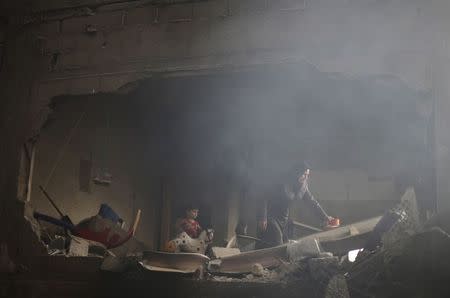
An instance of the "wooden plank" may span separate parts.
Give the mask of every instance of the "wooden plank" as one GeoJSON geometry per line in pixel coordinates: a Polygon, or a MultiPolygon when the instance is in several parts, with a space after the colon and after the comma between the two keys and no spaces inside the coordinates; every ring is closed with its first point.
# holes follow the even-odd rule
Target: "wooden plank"
{"type": "Polygon", "coordinates": [[[28,182],[27,189],[27,194],[26,201],[29,202],[30,202],[31,198],[31,194],[33,179],[34,169],[35,165],[36,153],[36,144],[34,143],[32,143],[32,145],[29,170],[28,182]]]}

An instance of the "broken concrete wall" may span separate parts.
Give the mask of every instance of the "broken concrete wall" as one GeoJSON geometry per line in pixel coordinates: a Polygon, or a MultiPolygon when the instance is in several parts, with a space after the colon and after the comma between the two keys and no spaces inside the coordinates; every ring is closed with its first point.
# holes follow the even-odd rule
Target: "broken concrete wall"
{"type": "Polygon", "coordinates": [[[102,203],[106,203],[115,210],[125,222],[126,230],[130,227],[138,209],[142,210],[141,222],[138,227],[136,237],[151,247],[156,247],[156,239],[159,228],[157,203],[160,198],[157,167],[147,162],[147,156],[152,154],[151,148],[147,147],[144,131],[137,116],[139,106],[130,99],[111,94],[93,96],[60,98],[55,101],[56,106],[52,115],[52,122],[43,130],[38,143],[31,199],[31,204],[37,211],[58,217],[59,216],[39,189],[41,184],[52,197],[57,205],[76,223],[97,213],[102,203]],[[92,180],[104,170],[112,175],[111,183],[107,185],[97,184],[92,180]]]}
{"type": "MultiPolygon", "coordinates": [[[[430,88],[428,69],[431,43],[426,41],[432,37],[429,33],[434,29],[429,26],[430,13],[429,6],[418,2],[412,3],[399,0],[373,5],[367,0],[357,4],[346,1],[316,1],[304,5],[305,1],[266,1],[259,3],[252,1],[233,1],[219,0],[190,4],[184,4],[161,7],[150,6],[141,8],[133,8],[110,12],[103,11],[93,16],[67,19],[61,22],[52,22],[35,28],[35,34],[42,37],[43,60],[49,62],[42,71],[47,77],[41,81],[57,79],[59,87],[64,79],[71,80],[87,73],[91,74],[91,84],[96,90],[103,89],[113,77],[119,77],[148,70],[156,71],[197,70],[228,66],[239,66],[256,64],[308,61],[325,71],[348,73],[350,77],[354,75],[387,73],[399,75],[416,88],[430,88]],[[415,37],[418,31],[422,35],[420,41],[415,37]]],[[[76,91],[76,87],[63,89],[76,91]]]]}
{"type": "Polygon", "coordinates": [[[18,31],[18,27],[11,25],[6,29],[6,41],[3,48],[3,63],[0,73],[0,89],[2,99],[0,113],[0,135],[2,135],[2,141],[0,145],[0,157],[2,165],[0,172],[0,186],[2,195],[0,201],[0,217],[2,221],[0,232],[2,236],[0,241],[7,244],[9,254],[13,259],[19,255],[28,255],[41,254],[45,252],[29,224],[24,219],[24,204],[17,200],[17,184],[18,180],[21,149],[25,141],[31,137],[33,129],[32,120],[37,111],[33,109],[32,92],[39,60],[35,40],[31,34],[18,31]]]}

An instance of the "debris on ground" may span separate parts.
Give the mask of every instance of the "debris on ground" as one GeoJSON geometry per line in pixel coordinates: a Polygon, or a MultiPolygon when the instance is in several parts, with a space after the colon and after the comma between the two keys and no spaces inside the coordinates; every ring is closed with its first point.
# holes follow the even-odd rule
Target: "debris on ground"
{"type": "Polygon", "coordinates": [[[408,189],[397,206],[390,210],[382,217],[365,250],[360,250],[355,262],[351,263],[346,256],[333,256],[320,250],[320,246],[311,241],[297,244],[288,251],[290,261],[282,261],[280,266],[271,270],[263,267],[259,264],[255,264],[251,274],[239,276],[213,276],[214,280],[230,282],[272,282],[313,284],[318,291],[318,297],[423,297],[438,296],[442,297],[450,295],[450,286],[448,282],[450,278],[450,236],[444,231],[437,227],[425,229],[419,218],[415,196],[413,189],[408,189]]]}
{"type": "MultiPolygon", "coordinates": [[[[355,226],[341,228],[342,232],[339,239],[335,240],[328,230],[328,238],[309,236],[282,246],[250,252],[241,252],[237,249],[221,248],[210,249],[213,253],[212,259],[202,254],[170,253],[157,252],[140,249],[140,253],[131,253],[125,249],[116,256],[104,245],[78,238],[66,233],[62,229],[58,235],[49,235],[46,239],[49,255],[80,256],[95,255],[104,258],[100,270],[124,274],[146,271],[169,272],[180,275],[186,278],[220,282],[247,283],[278,283],[284,286],[292,283],[312,287],[317,290],[317,297],[436,297],[449,297],[450,291],[450,235],[440,228],[435,226],[425,225],[421,222],[413,189],[407,189],[400,203],[380,217],[378,223],[360,225],[358,230],[355,226]],[[340,241],[349,237],[359,237],[365,233],[371,235],[363,249],[353,248],[359,251],[355,261],[351,262],[346,255],[336,251],[328,252],[323,250],[321,241],[340,241]],[[368,227],[374,228],[372,233],[367,232],[368,227]]],[[[1,255],[2,268],[8,268],[4,251],[1,255]]]]}
{"type": "Polygon", "coordinates": [[[350,298],[350,294],[348,288],[347,282],[344,275],[342,274],[337,274],[331,278],[328,283],[325,289],[324,297],[327,298],[350,298]]]}
{"type": "Polygon", "coordinates": [[[362,297],[369,294],[378,297],[383,297],[390,293],[397,293],[393,296],[402,297],[412,296],[417,297],[427,297],[431,294],[442,297],[441,293],[445,292],[450,294],[448,281],[450,277],[450,236],[439,228],[434,228],[425,231],[399,241],[394,245],[387,248],[381,248],[374,252],[357,259],[353,267],[346,275],[350,288],[350,292],[356,297],[362,297]]]}
{"type": "Polygon", "coordinates": [[[308,260],[309,273],[314,280],[324,280],[328,279],[332,276],[339,272],[339,261],[338,257],[326,257],[324,258],[312,258],[308,260]]]}

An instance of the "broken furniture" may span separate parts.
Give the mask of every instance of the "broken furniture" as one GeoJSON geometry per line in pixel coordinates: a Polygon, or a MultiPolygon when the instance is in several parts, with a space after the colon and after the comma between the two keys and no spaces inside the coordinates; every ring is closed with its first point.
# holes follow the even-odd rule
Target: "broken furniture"
{"type": "Polygon", "coordinates": [[[100,215],[105,213],[104,212],[83,220],[76,225],[72,224],[72,223],[62,219],[58,219],[38,212],[34,212],[34,218],[41,220],[60,226],[69,231],[72,235],[91,241],[97,242],[103,245],[108,249],[117,247],[128,241],[135,233],[140,219],[141,211],[138,210],[133,224],[128,231],[123,230],[122,227],[118,225],[118,220],[116,222],[109,217],[105,218],[100,215]]]}

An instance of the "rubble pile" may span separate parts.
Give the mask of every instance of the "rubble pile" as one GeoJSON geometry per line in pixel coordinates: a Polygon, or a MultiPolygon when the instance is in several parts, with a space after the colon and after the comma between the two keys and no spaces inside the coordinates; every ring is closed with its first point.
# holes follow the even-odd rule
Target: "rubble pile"
{"type": "MultiPolygon", "coordinates": [[[[351,263],[346,255],[338,250],[331,250],[335,253],[323,251],[319,236],[327,233],[317,234],[313,237],[305,237],[281,246],[250,252],[234,252],[230,255],[225,248],[217,249],[215,256],[210,257],[198,254],[175,254],[163,252],[149,251],[132,238],[126,244],[112,250],[99,243],[76,237],[61,228],[50,230],[40,226],[41,241],[46,245],[49,255],[80,256],[95,256],[103,258],[100,270],[122,274],[124,278],[145,280],[147,272],[164,272],[190,280],[195,279],[215,282],[234,283],[256,283],[259,287],[263,283],[272,283],[287,287],[294,285],[298,288],[312,289],[314,297],[450,297],[450,236],[434,222],[421,223],[414,192],[411,188],[403,196],[400,203],[371,225],[366,235],[364,249],[359,251],[356,261],[351,263]]],[[[354,237],[360,237],[363,226],[358,230],[353,226],[349,227],[348,235],[339,232],[325,239],[337,242],[354,237]]]]}
{"type": "Polygon", "coordinates": [[[447,297],[450,293],[450,286],[448,282],[450,278],[450,236],[440,228],[426,223],[421,223],[414,194],[412,191],[406,192],[400,204],[388,213],[398,215],[396,223],[380,236],[381,242],[375,249],[364,251],[358,255],[355,263],[349,266],[345,274],[349,289],[352,297],[406,297],[410,296],[417,297],[447,297]]]}
{"type": "MultiPolygon", "coordinates": [[[[401,203],[386,213],[375,228],[368,242],[368,248],[359,252],[358,256],[354,263],[349,262],[347,256],[338,257],[322,253],[315,256],[301,257],[289,262],[285,262],[280,266],[272,270],[264,269],[263,274],[256,275],[252,273],[239,278],[225,277],[214,277],[214,280],[227,281],[266,282],[296,283],[313,284],[319,297],[449,297],[450,291],[450,235],[438,227],[421,223],[413,190],[408,190],[402,198],[401,203]]],[[[305,255],[303,250],[298,256],[305,255]]]]}
{"type": "Polygon", "coordinates": [[[422,297],[448,296],[450,289],[448,282],[450,278],[450,236],[439,228],[434,228],[401,240],[397,244],[387,248],[381,248],[375,252],[359,257],[359,259],[346,274],[347,280],[352,297],[405,297],[409,296],[422,297]]]}
{"type": "Polygon", "coordinates": [[[227,282],[265,283],[269,282],[274,283],[278,283],[285,287],[288,287],[293,284],[300,285],[305,285],[305,288],[311,288],[312,284],[316,292],[316,297],[349,297],[346,280],[344,276],[343,266],[340,263],[338,257],[330,256],[324,257],[309,257],[293,262],[285,262],[280,266],[271,270],[264,268],[259,264],[255,264],[252,273],[246,274],[239,276],[224,276],[210,275],[209,279],[214,281],[227,282]]]}
{"type": "Polygon", "coordinates": [[[350,263],[345,258],[331,257],[307,258],[291,263],[285,263],[281,266],[271,270],[263,269],[241,276],[211,276],[208,278],[215,281],[230,282],[249,282],[264,283],[268,282],[281,283],[287,286],[293,283],[300,284],[313,284],[317,292],[318,297],[448,297],[450,290],[450,236],[441,229],[436,227],[401,239],[394,244],[380,247],[371,252],[362,251],[354,263],[350,263]]]}

